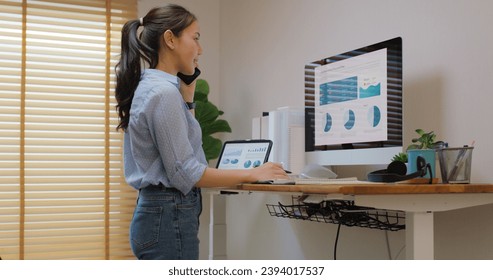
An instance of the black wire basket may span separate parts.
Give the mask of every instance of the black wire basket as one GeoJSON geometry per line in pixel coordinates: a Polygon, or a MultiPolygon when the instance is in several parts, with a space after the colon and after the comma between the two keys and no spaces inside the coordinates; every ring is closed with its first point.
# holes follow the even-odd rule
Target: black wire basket
{"type": "Polygon", "coordinates": [[[405,212],[392,210],[378,209],[367,207],[363,207],[354,205],[354,201],[348,200],[326,200],[316,203],[305,203],[301,197],[292,197],[292,205],[285,205],[279,202],[277,205],[273,204],[267,204],[268,210],[271,216],[312,221],[344,225],[350,227],[354,226],[375,229],[395,231],[405,229],[405,212]]]}

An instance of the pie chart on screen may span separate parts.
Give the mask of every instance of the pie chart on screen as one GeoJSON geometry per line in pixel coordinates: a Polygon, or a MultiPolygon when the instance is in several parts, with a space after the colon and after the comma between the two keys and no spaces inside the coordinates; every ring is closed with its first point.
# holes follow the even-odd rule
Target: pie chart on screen
{"type": "Polygon", "coordinates": [[[367,117],[368,121],[371,126],[373,127],[377,127],[379,124],[381,120],[381,112],[378,106],[373,106],[368,110],[367,117]]]}
{"type": "Polygon", "coordinates": [[[354,126],[355,122],[355,114],[353,110],[347,110],[344,115],[344,126],[347,130],[351,130],[354,126]]]}
{"type": "Polygon", "coordinates": [[[328,113],[326,113],[326,118],[325,123],[324,132],[329,132],[331,130],[332,126],[332,116],[328,113]]]}

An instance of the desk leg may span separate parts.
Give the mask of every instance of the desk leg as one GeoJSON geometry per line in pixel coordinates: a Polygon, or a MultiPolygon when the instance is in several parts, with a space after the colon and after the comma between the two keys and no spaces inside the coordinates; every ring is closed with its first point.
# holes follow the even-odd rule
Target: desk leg
{"type": "Polygon", "coordinates": [[[407,259],[419,259],[423,260],[430,259],[434,259],[434,225],[433,212],[406,212],[406,255],[407,259]]]}

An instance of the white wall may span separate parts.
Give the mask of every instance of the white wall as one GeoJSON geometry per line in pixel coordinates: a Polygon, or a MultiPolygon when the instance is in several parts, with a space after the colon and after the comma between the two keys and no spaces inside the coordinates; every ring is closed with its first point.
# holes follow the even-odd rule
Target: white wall
{"type": "MultiPolygon", "coordinates": [[[[404,137],[406,146],[414,135],[414,129],[434,130],[440,138],[455,146],[477,142],[474,152],[472,177],[475,182],[493,182],[493,175],[490,170],[493,165],[492,149],[488,146],[493,142],[493,132],[488,121],[493,118],[493,113],[490,109],[493,102],[490,82],[493,77],[493,1],[451,1],[443,0],[395,1],[280,0],[220,1],[221,13],[221,80],[220,85],[221,101],[226,113],[226,118],[232,122],[235,136],[239,138],[249,137],[250,118],[281,106],[302,106],[304,87],[303,66],[308,62],[398,36],[403,37],[404,97],[404,137]]],[[[268,216],[265,203],[277,203],[278,195],[254,194],[248,199],[237,197],[228,199],[227,213],[228,235],[228,257],[235,259],[256,259],[331,258],[336,229],[335,225],[285,220],[268,216]]],[[[493,258],[493,205],[435,214],[436,257],[443,259],[462,259],[493,258]]],[[[378,259],[387,257],[384,232],[376,230],[342,228],[338,251],[338,258],[359,259],[378,259]]],[[[389,234],[393,258],[404,244],[404,232],[389,234]]],[[[279,199],[289,201],[289,197],[284,196],[279,199]]]]}
{"type": "MultiPolygon", "coordinates": [[[[405,145],[409,144],[416,128],[435,131],[440,139],[447,141],[454,147],[475,141],[472,178],[474,182],[493,182],[493,176],[489,168],[493,166],[492,151],[488,145],[493,142],[493,131],[487,122],[493,117],[490,105],[493,101],[489,82],[493,76],[493,34],[490,29],[493,24],[493,2],[485,0],[468,1],[428,0],[405,1],[401,0],[360,1],[324,0],[251,0],[247,1],[215,0],[181,0],[176,2],[190,8],[200,19],[204,52],[201,61],[204,77],[211,83],[211,97],[225,112],[225,117],[232,125],[233,133],[226,138],[248,138],[251,134],[251,118],[281,106],[302,106],[304,87],[303,67],[307,62],[399,36],[403,37],[404,97],[404,133],[405,145]]],[[[247,196],[227,197],[227,256],[232,259],[331,259],[336,229],[335,225],[281,219],[268,216],[265,203],[290,202],[290,197],[270,194],[254,194],[247,196]]],[[[441,259],[493,259],[493,217],[493,205],[435,214],[435,255],[441,259]]],[[[384,231],[342,227],[338,248],[338,259],[387,259],[384,231]]],[[[388,233],[393,258],[404,245],[404,231],[388,233]]],[[[163,2],[154,0],[139,1],[139,15],[150,7],[163,2]]],[[[398,257],[406,256],[403,251],[398,257]]]]}

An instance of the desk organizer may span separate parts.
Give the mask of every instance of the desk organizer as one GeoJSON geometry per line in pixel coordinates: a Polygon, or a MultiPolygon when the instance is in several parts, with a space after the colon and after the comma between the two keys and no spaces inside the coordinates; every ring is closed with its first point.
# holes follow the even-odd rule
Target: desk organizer
{"type": "Polygon", "coordinates": [[[375,229],[395,231],[405,229],[405,212],[392,210],[378,209],[367,207],[363,207],[354,205],[354,201],[346,200],[328,200],[317,203],[311,203],[299,202],[303,199],[299,197],[292,197],[293,204],[289,205],[283,205],[280,201],[277,205],[273,204],[267,204],[268,210],[271,216],[311,221],[345,225],[349,227],[354,226],[375,229]]]}

